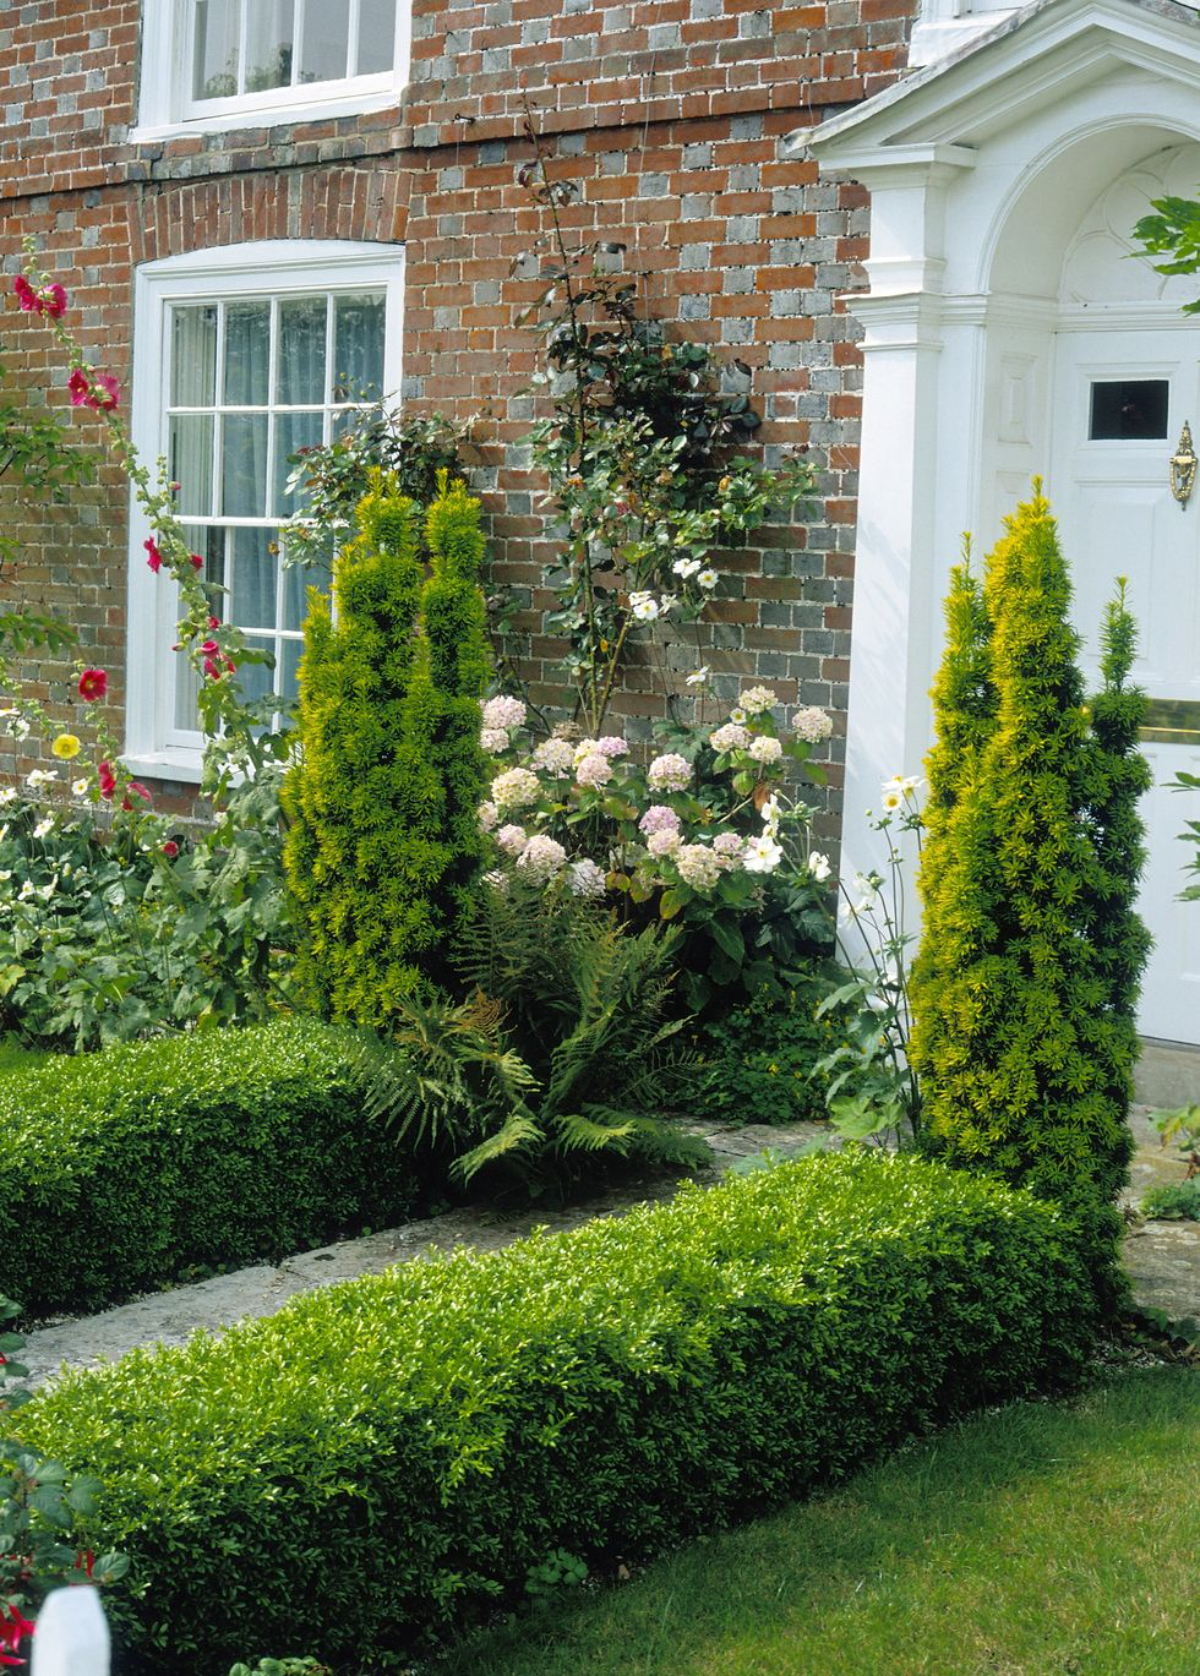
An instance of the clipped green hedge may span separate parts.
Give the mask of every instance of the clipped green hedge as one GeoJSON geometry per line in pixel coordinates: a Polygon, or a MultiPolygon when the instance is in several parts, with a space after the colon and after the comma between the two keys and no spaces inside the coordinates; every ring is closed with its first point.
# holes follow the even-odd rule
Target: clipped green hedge
{"type": "Polygon", "coordinates": [[[636,1556],[856,1468],[865,1458],[949,1414],[1074,1376],[1089,1350],[1089,1287],[1054,1206],[928,1161],[855,1152],[785,1166],[556,1236],[537,1236],[500,1252],[413,1263],[296,1299],[276,1316],[174,1349],[135,1352],[107,1370],[68,1376],[21,1412],[22,1433],[69,1466],[82,1462],[105,1482],[101,1521],[87,1541],[130,1553],[132,1578],[109,1598],[123,1671],[221,1676],[246,1649],[298,1646],[353,1672],[476,1622],[499,1599],[519,1593],[530,1568],[559,1546],[586,1559],[636,1556]]]}
{"type": "Polygon", "coordinates": [[[401,1219],[413,1201],[412,1176],[392,1141],[363,1119],[352,1045],[346,1036],[314,1021],[280,1020],[269,1025],[113,1047],[98,1054],[53,1060],[0,1076],[0,1294],[18,1299],[29,1316],[97,1308],[178,1277],[188,1266],[240,1263],[321,1243],[345,1227],[401,1219]]]}

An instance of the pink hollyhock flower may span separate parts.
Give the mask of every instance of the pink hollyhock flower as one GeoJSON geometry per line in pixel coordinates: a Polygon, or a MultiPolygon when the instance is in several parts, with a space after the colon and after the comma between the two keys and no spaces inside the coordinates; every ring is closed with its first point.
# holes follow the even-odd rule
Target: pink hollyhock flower
{"type": "Polygon", "coordinates": [[[38,296],[24,275],[17,275],[13,284],[13,289],[18,301],[21,310],[25,312],[36,312],[40,314],[42,310],[38,296]]]}
{"type": "Polygon", "coordinates": [[[155,539],[151,537],[146,540],[143,545],[148,554],[148,567],[156,574],[160,571],[163,560],[155,539]]]}
{"type": "Polygon", "coordinates": [[[72,370],[68,380],[68,387],[73,405],[78,407],[84,405],[89,394],[90,388],[87,378],[79,368],[72,370]]]}
{"type": "Polygon", "coordinates": [[[220,619],[214,615],[210,615],[207,620],[207,627],[211,630],[215,630],[219,628],[220,624],[220,619]]]}
{"type": "Polygon", "coordinates": [[[74,368],[68,380],[68,387],[73,405],[77,407],[85,406],[97,411],[111,411],[119,405],[120,391],[118,381],[110,375],[98,372],[91,381],[81,369],[74,368]]]}
{"type": "Polygon", "coordinates": [[[98,764],[98,779],[99,789],[103,798],[110,799],[114,796],[117,783],[116,776],[111,764],[106,759],[98,764]]]}
{"type": "Polygon", "coordinates": [[[162,854],[169,859],[175,859],[179,853],[179,846],[177,842],[173,840],[167,840],[162,846],[162,854]]]}
{"type": "Polygon", "coordinates": [[[151,794],[148,788],[140,782],[131,780],[128,784],[122,803],[122,809],[127,812],[132,810],[133,806],[132,798],[136,797],[147,802],[151,802],[151,794]]]}
{"type": "Polygon", "coordinates": [[[68,304],[68,296],[62,284],[54,283],[47,288],[41,295],[45,314],[53,319],[61,318],[66,311],[68,304]]]}
{"type": "Polygon", "coordinates": [[[106,696],[108,688],[108,677],[105,670],[97,668],[87,668],[81,674],[78,685],[79,694],[87,702],[95,702],[101,700],[106,696]]]}

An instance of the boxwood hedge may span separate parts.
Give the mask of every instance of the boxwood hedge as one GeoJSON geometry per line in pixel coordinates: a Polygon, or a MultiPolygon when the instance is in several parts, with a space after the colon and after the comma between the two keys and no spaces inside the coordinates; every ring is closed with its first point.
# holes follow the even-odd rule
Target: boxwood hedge
{"type": "Polygon", "coordinates": [[[520,1590],[530,1568],[560,1546],[588,1561],[633,1557],[849,1471],[875,1452],[951,1413],[1072,1377],[1089,1351],[1089,1288],[1055,1208],[1019,1192],[926,1161],[856,1153],[791,1164],[557,1236],[536,1236],[500,1252],[413,1263],[297,1299],[276,1316],[174,1349],[135,1352],[108,1369],[68,1376],[21,1412],[23,1433],[69,1466],[84,1464],[106,1483],[101,1518],[86,1540],[130,1553],[132,1577],[110,1601],[123,1671],[220,1676],[246,1650],[299,1646],[348,1672],[391,1668],[410,1649],[465,1626],[520,1590]]]}
{"type": "Polygon", "coordinates": [[[100,1307],[177,1277],[188,1266],[244,1262],[320,1243],[342,1228],[401,1217],[412,1199],[411,1170],[376,1127],[364,1123],[352,1047],[346,1035],[312,1021],[281,1020],[266,1026],[114,1047],[98,1054],[53,1060],[0,1075],[0,1294],[18,1299],[30,1316],[100,1307]]]}

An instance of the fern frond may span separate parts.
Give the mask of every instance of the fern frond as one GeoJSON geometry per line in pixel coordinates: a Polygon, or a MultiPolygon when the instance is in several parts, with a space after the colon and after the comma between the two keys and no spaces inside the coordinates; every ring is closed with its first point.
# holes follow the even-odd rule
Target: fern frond
{"type": "Polygon", "coordinates": [[[467,1183],[486,1165],[510,1156],[517,1151],[539,1145],[544,1139],[543,1131],[527,1111],[515,1109],[510,1112],[499,1130],[465,1154],[456,1159],[452,1166],[452,1174],[467,1183]]]}

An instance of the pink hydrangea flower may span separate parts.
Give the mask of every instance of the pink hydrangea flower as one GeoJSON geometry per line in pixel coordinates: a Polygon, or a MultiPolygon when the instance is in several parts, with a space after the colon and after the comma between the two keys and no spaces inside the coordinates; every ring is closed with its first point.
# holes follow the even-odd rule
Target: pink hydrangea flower
{"type": "Polygon", "coordinates": [[[597,751],[586,756],[576,769],[576,781],[583,786],[597,789],[608,783],[612,776],[612,766],[608,758],[597,751]]]}
{"type": "Polygon", "coordinates": [[[610,760],[614,760],[628,754],[629,748],[628,742],[621,736],[603,736],[596,741],[596,750],[610,760]]]}
{"type": "Polygon", "coordinates": [[[547,835],[538,834],[530,839],[518,859],[517,865],[526,875],[539,882],[545,882],[557,875],[566,864],[566,852],[562,845],[547,835]]]}
{"type": "Polygon", "coordinates": [[[648,837],[659,831],[679,832],[681,824],[679,816],[673,809],[665,805],[656,804],[648,807],[639,821],[639,830],[648,837]]]}
{"type": "Polygon", "coordinates": [[[520,700],[510,696],[500,695],[487,701],[483,707],[483,727],[490,729],[510,729],[522,726],[526,718],[526,705],[520,700]]]}
{"type": "Polygon", "coordinates": [[[663,829],[654,832],[649,836],[647,847],[650,854],[656,859],[676,853],[680,849],[682,841],[678,830],[663,829]]]}
{"type": "Polygon", "coordinates": [[[500,828],[496,836],[496,840],[500,848],[507,854],[513,857],[518,857],[524,849],[528,841],[528,835],[523,827],[513,822],[500,828]]]}
{"type": "Polygon", "coordinates": [[[682,791],[688,786],[692,776],[692,769],[684,757],[677,753],[666,753],[654,759],[650,765],[647,777],[649,785],[657,790],[682,791]]]}
{"type": "Polygon", "coordinates": [[[829,715],[820,708],[810,706],[798,710],[793,719],[793,728],[797,736],[806,742],[816,744],[829,738],[833,730],[833,723],[829,715]]]}

